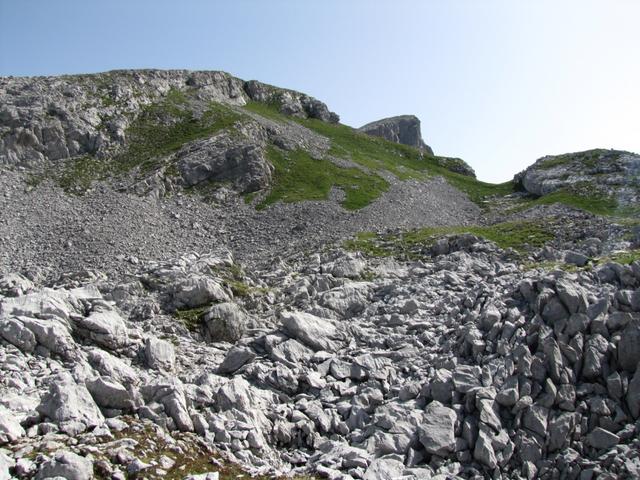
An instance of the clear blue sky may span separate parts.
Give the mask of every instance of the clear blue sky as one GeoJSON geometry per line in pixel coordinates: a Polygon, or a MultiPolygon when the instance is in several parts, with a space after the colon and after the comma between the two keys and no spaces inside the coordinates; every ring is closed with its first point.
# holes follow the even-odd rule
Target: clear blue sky
{"type": "Polygon", "coordinates": [[[386,116],[413,113],[422,120],[423,136],[438,154],[465,158],[485,181],[505,181],[540,156],[599,147],[640,151],[640,0],[268,0],[0,0],[0,75],[44,75],[103,71],[120,68],[178,68],[224,70],[245,79],[255,79],[303,91],[325,101],[348,125],[357,126],[386,116]]]}

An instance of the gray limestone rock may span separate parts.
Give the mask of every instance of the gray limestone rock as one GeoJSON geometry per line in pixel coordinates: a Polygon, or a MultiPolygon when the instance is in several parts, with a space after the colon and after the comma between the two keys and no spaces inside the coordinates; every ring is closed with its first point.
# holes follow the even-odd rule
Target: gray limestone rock
{"type": "Polygon", "coordinates": [[[433,152],[429,146],[425,144],[422,138],[420,128],[420,120],[416,117],[412,115],[403,115],[383,119],[369,123],[359,128],[360,131],[369,135],[381,137],[389,141],[414,147],[423,150],[432,156],[433,152]]]}
{"type": "Polygon", "coordinates": [[[26,294],[35,288],[33,282],[22,275],[17,273],[10,273],[0,277],[0,294],[7,297],[18,297],[26,294]]]}
{"type": "Polygon", "coordinates": [[[314,352],[310,349],[306,347],[295,339],[290,339],[276,345],[276,346],[271,349],[270,354],[276,361],[282,362],[294,368],[309,361],[312,357],[314,352]]]}
{"type": "Polygon", "coordinates": [[[620,439],[617,435],[602,428],[598,427],[591,432],[587,436],[587,443],[591,446],[597,449],[608,449],[618,444],[620,439]]]}
{"type": "Polygon", "coordinates": [[[61,373],[50,382],[49,390],[42,398],[37,408],[38,412],[52,420],[64,431],[79,433],[89,428],[99,426],[104,422],[104,418],[85,386],[77,384],[69,373],[61,373]]]}
{"type": "Polygon", "coordinates": [[[524,413],[522,418],[524,427],[541,436],[545,437],[547,433],[547,425],[549,413],[549,409],[535,404],[527,408],[524,413]]]}
{"type": "Polygon", "coordinates": [[[218,374],[231,374],[235,372],[243,366],[251,362],[256,358],[256,353],[245,347],[234,347],[229,350],[223,361],[218,368],[218,374]]]}
{"type": "Polygon", "coordinates": [[[93,478],[93,462],[89,459],[81,456],[69,451],[56,452],[53,457],[42,464],[35,476],[36,480],[43,480],[49,478],[63,478],[69,480],[89,480],[93,478]]]}
{"type": "Polygon", "coordinates": [[[548,447],[550,451],[555,451],[560,450],[569,443],[571,434],[572,434],[576,424],[577,417],[575,413],[562,413],[548,421],[548,447]]]}
{"type": "Polygon", "coordinates": [[[121,359],[112,355],[109,352],[96,348],[89,351],[88,356],[88,360],[92,367],[103,376],[110,377],[116,381],[126,386],[138,383],[139,379],[139,375],[137,371],[121,359]]]}
{"type": "Polygon", "coordinates": [[[36,338],[32,331],[25,327],[23,323],[17,319],[13,318],[0,319],[0,336],[10,343],[24,352],[29,353],[33,352],[37,344],[36,338]]]}
{"type": "Polygon", "coordinates": [[[491,440],[490,436],[482,430],[480,430],[479,435],[474,448],[473,455],[474,459],[489,468],[492,469],[496,468],[497,464],[497,460],[491,440]]]}
{"type": "Polygon", "coordinates": [[[244,90],[250,99],[256,101],[269,104],[276,104],[280,106],[280,111],[285,114],[305,118],[313,118],[332,123],[337,123],[339,119],[338,115],[329,111],[328,107],[323,103],[313,98],[301,93],[290,90],[281,89],[253,80],[244,83],[244,90]]]}
{"type": "Polygon", "coordinates": [[[337,287],[323,293],[320,299],[320,305],[337,313],[344,318],[350,318],[360,313],[366,308],[368,291],[368,285],[361,282],[359,283],[352,283],[337,287]]]}
{"type": "Polygon", "coordinates": [[[236,136],[223,132],[214,137],[185,145],[177,154],[179,171],[186,185],[190,187],[213,182],[228,182],[240,193],[249,193],[265,188],[270,185],[274,167],[267,161],[263,145],[254,143],[261,135],[254,135],[241,141],[236,136]]]}
{"type": "Polygon", "coordinates": [[[241,338],[247,327],[248,321],[248,317],[245,311],[235,303],[229,302],[215,304],[208,309],[203,318],[205,327],[206,336],[209,341],[216,342],[222,341],[235,342],[241,338]]]}
{"type": "Polygon", "coordinates": [[[595,334],[588,339],[585,346],[584,363],[582,374],[586,379],[594,379],[598,377],[602,374],[602,367],[609,344],[603,336],[599,334],[595,334]]]}
{"type": "Polygon", "coordinates": [[[205,275],[192,275],[183,279],[173,286],[173,304],[176,309],[188,309],[195,308],[207,305],[213,302],[224,302],[230,300],[228,295],[217,281],[205,275]]]}
{"type": "Polygon", "coordinates": [[[78,319],[74,321],[74,332],[99,346],[114,350],[126,346],[129,342],[127,328],[125,322],[119,314],[114,310],[98,307],[87,316],[78,319]]]}
{"type": "Polygon", "coordinates": [[[564,261],[569,264],[575,265],[579,267],[584,267],[589,261],[589,257],[579,252],[570,251],[565,253],[564,261]]]}
{"type": "Polygon", "coordinates": [[[453,373],[453,384],[457,392],[466,393],[472,389],[481,386],[481,370],[479,366],[463,365],[458,365],[453,373]]]}
{"type": "Polygon", "coordinates": [[[570,314],[577,313],[585,313],[589,304],[588,303],[586,292],[578,285],[564,278],[557,281],[556,286],[556,290],[560,299],[570,314]]]}
{"type": "Polygon", "coordinates": [[[153,337],[149,337],[145,340],[144,349],[144,354],[146,365],[150,368],[157,370],[163,370],[170,371],[174,369],[175,363],[175,353],[173,345],[166,341],[153,337]]]}
{"type": "Polygon", "coordinates": [[[179,389],[175,389],[168,395],[162,398],[162,402],[165,408],[166,412],[170,415],[178,429],[183,432],[190,432],[194,430],[193,422],[188,412],[185,396],[183,392],[179,389]]]}
{"type": "Polygon", "coordinates": [[[617,198],[622,205],[635,205],[638,201],[638,190],[635,184],[627,180],[635,176],[640,166],[640,155],[622,151],[600,149],[554,156],[549,156],[538,159],[534,164],[514,177],[514,183],[535,196],[543,196],[573,185],[587,185],[593,193],[617,198]],[[602,181],[603,174],[606,174],[607,182],[602,181]]]}
{"type": "Polygon", "coordinates": [[[14,466],[16,462],[12,458],[8,456],[2,451],[0,451],[0,480],[9,480],[13,477],[10,473],[10,469],[14,466]]]}
{"type": "Polygon", "coordinates": [[[0,445],[13,442],[24,436],[26,432],[14,415],[11,411],[0,405],[0,445]]]}
{"type": "Polygon", "coordinates": [[[501,405],[507,407],[511,407],[515,405],[519,398],[519,391],[518,380],[517,376],[511,376],[506,380],[500,388],[496,395],[496,401],[501,405]]]}
{"type": "Polygon", "coordinates": [[[453,387],[452,374],[450,370],[442,368],[437,370],[431,383],[430,384],[432,398],[444,404],[450,404],[452,399],[453,387]]]}
{"type": "Polygon", "coordinates": [[[432,401],[425,409],[424,421],[418,428],[419,439],[427,452],[434,455],[445,456],[454,451],[455,445],[455,427],[457,416],[454,410],[443,405],[437,401],[432,401]]]}
{"type": "Polygon", "coordinates": [[[621,366],[629,372],[634,372],[640,360],[640,320],[634,320],[627,325],[623,331],[618,344],[618,360],[621,366]]]}
{"type": "Polygon", "coordinates": [[[298,340],[309,347],[315,350],[320,350],[335,351],[337,347],[336,339],[337,335],[337,329],[330,321],[307,313],[299,312],[282,312],[280,317],[283,330],[288,335],[298,340]]]}
{"type": "Polygon", "coordinates": [[[636,368],[636,371],[629,384],[626,396],[626,402],[633,418],[636,419],[640,417],[640,368],[636,368]]]}
{"type": "Polygon", "coordinates": [[[98,377],[97,379],[86,382],[86,387],[99,407],[126,410],[131,410],[134,406],[134,401],[131,393],[122,385],[113,379],[108,377],[98,377]]]}
{"type": "Polygon", "coordinates": [[[385,458],[384,456],[373,460],[364,473],[363,480],[391,480],[402,477],[405,469],[405,466],[402,461],[392,457],[385,458]]]}
{"type": "Polygon", "coordinates": [[[70,333],[68,328],[56,320],[52,319],[46,320],[24,317],[19,317],[18,320],[28,329],[33,333],[38,344],[55,354],[59,355],[63,358],[68,359],[74,359],[77,355],[77,346],[70,333]]]}

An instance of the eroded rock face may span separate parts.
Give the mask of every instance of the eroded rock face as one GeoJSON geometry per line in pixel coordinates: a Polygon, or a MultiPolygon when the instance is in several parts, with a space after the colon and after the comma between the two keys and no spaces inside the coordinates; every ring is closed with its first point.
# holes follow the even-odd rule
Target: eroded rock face
{"type": "Polygon", "coordinates": [[[256,101],[267,103],[275,103],[280,105],[280,111],[285,114],[306,118],[313,118],[332,123],[336,123],[340,120],[338,115],[330,111],[326,105],[313,97],[293,91],[281,89],[253,80],[244,83],[244,89],[250,99],[256,101]]]}
{"type": "Polygon", "coordinates": [[[282,113],[307,118],[316,118],[324,121],[337,122],[339,117],[329,110],[325,104],[307,95],[266,85],[255,81],[246,82],[224,72],[214,71],[159,70],[122,70],[90,75],[19,78],[8,77],[0,78],[0,165],[40,165],[46,160],[54,161],[82,155],[101,156],[124,144],[127,139],[127,129],[148,104],[164,99],[168,93],[190,91],[200,103],[214,102],[240,106],[251,100],[280,103],[282,113]]]}
{"type": "Polygon", "coordinates": [[[241,193],[248,193],[269,187],[273,172],[273,167],[267,160],[265,154],[265,144],[256,142],[256,137],[240,140],[224,133],[211,138],[186,145],[177,155],[178,161],[178,168],[187,186],[191,187],[210,182],[231,183],[235,189],[241,193]]]}
{"type": "Polygon", "coordinates": [[[420,127],[420,121],[416,116],[410,115],[403,115],[383,119],[369,123],[359,128],[359,130],[370,135],[381,137],[392,142],[406,145],[414,147],[424,151],[432,155],[433,151],[422,139],[420,127]]]}
{"type": "Polygon", "coordinates": [[[535,196],[543,196],[559,191],[580,191],[584,194],[604,196],[615,200],[620,207],[636,206],[640,200],[640,186],[637,181],[640,173],[640,156],[633,153],[614,150],[591,150],[583,152],[552,156],[548,156],[541,158],[525,170],[514,177],[514,181],[521,189],[535,196]]]}

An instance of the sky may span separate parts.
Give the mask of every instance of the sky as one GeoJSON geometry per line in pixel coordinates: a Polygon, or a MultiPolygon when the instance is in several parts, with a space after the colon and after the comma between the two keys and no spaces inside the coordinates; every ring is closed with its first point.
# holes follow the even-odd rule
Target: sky
{"type": "Polygon", "coordinates": [[[421,119],[423,137],[436,154],[464,158],[476,171],[481,181],[504,182],[542,156],[596,148],[613,148],[640,152],[640,0],[179,0],[0,0],[0,76],[48,75],[95,72],[128,68],[172,68],[223,70],[244,79],[253,79],[304,92],[321,100],[340,115],[342,123],[357,127],[379,118],[412,113],[421,119]]]}

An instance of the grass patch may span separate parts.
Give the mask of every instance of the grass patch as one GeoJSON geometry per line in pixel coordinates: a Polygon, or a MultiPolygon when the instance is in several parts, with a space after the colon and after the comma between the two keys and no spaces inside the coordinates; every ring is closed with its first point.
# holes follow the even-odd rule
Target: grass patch
{"type": "Polygon", "coordinates": [[[250,101],[243,107],[247,110],[258,114],[263,117],[279,122],[290,120],[291,118],[279,112],[280,105],[276,103],[267,103],[254,101],[250,101]]]}
{"type": "Polygon", "coordinates": [[[378,235],[372,232],[359,232],[355,237],[344,242],[344,246],[347,250],[354,251],[359,251],[370,257],[382,257],[393,256],[393,249],[389,247],[390,240],[397,238],[395,237],[378,235]]]}
{"type": "Polygon", "coordinates": [[[637,217],[640,213],[640,207],[630,206],[620,206],[615,198],[606,196],[598,193],[593,186],[586,183],[562,189],[534,199],[523,199],[518,206],[509,211],[515,213],[540,205],[550,205],[558,203],[571,207],[579,209],[598,215],[613,217],[637,217]]]}
{"type": "Polygon", "coordinates": [[[258,194],[259,192],[255,191],[257,192],[250,192],[243,195],[245,196],[243,196],[245,204],[251,204],[254,200],[258,194]]]}
{"type": "Polygon", "coordinates": [[[636,249],[632,250],[615,252],[607,256],[598,258],[595,262],[598,265],[607,263],[612,262],[618,263],[624,265],[628,265],[636,261],[640,261],[640,249],[636,249]]]}
{"type": "Polygon", "coordinates": [[[581,267],[571,264],[558,261],[548,261],[528,262],[522,263],[522,270],[528,270],[541,269],[546,271],[559,270],[570,272],[590,271],[595,267],[613,262],[623,265],[629,265],[636,261],[640,261],[640,249],[614,252],[609,255],[591,259],[587,265],[581,267]]]}
{"type": "Polygon", "coordinates": [[[539,198],[533,201],[532,204],[543,205],[548,205],[557,203],[561,203],[565,205],[584,210],[597,215],[615,215],[618,210],[618,205],[616,199],[603,196],[599,196],[593,193],[589,196],[583,195],[577,192],[566,189],[562,189],[539,198]]]}
{"type": "Polygon", "coordinates": [[[173,89],[160,101],[146,107],[127,130],[128,149],[116,158],[116,165],[119,171],[127,172],[137,167],[143,172],[147,172],[159,166],[159,159],[177,151],[186,143],[211,136],[220,131],[231,127],[237,122],[243,119],[243,115],[219,103],[210,102],[201,116],[195,116],[192,101],[186,92],[173,89]]]}
{"type": "Polygon", "coordinates": [[[318,160],[311,157],[307,152],[300,150],[286,152],[276,147],[270,146],[267,152],[268,157],[275,169],[273,183],[270,192],[257,207],[261,209],[278,201],[289,203],[310,200],[326,200],[332,187],[339,187],[345,194],[345,198],[342,204],[346,209],[355,210],[366,206],[387,190],[389,186],[388,182],[378,175],[365,172],[356,168],[346,168],[340,167],[328,160],[318,160]]]}
{"type": "Polygon", "coordinates": [[[179,320],[189,331],[193,332],[197,332],[202,324],[202,318],[206,312],[210,308],[210,304],[205,306],[199,307],[191,309],[177,310],[174,314],[175,318],[179,320]]]}
{"type": "Polygon", "coordinates": [[[42,170],[36,174],[31,174],[27,177],[26,182],[27,186],[34,188],[46,180],[51,180],[68,194],[75,195],[81,195],[87,192],[94,181],[107,178],[110,169],[108,162],[101,160],[89,155],[71,158],[55,163],[50,163],[42,170]]]}
{"type": "Polygon", "coordinates": [[[521,270],[525,271],[538,270],[549,271],[560,270],[571,273],[586,270],[591,268],[591,266],[583,267],[579,267],[575,265],[558,261],[545,260],[543,261],[525,262],[520,265],[521,270]]]}
{"type": "Polygon", "coordinates": [[[452,185],[466,193],[472,201],[482,205],[488,197],[505,195],[514,192],[512,181],[497,185],[478,181],[475,178],[451,171],[447,167],[458,168],[462,160],[453,158],[430,156],[412,147],[391,142],[381,138],[365,134],[345,125],[325,122],[315,119],[304,119],[289,117],[279,112],[278,105],[258,102],[249,102],[244,108],[267,118],[281,122],[288,121],[295,121],[330,140],[331,144],[329,154],[338,158],[348,159],[374,172],[389,171],[401,180],[414,179],[422,180],[435,175],[442,176],[452,185]]]}
{"type": "Polygon", "coordinates": [[[252,288],[244,282],[239,280],[227,280],[226,282],[233,293],[235,297],[240,297],[240,298],[249,296],[252,292],[252,288]]]}
{"type": "Polygon", "coordinates": [[[90,156],[85,156],[67,160],[61,172],[56,175],[56,182],[66,193],[80,195],[85,193],[91,186],[94,181],[104,178],[108,170],[108,165],[103,161],[90,156]]]}
{"type": "Polygon", "coordinates": [[[488,226],[460,226],[430,227],[409,231],[396,235],[379,235],[369,232],[360,233],[353,239],[347,241],[344,245],[348,250],[359,251],[369,256],[380,257],[392,257],[412,259],[424,258],[426,251],[440,238],[447,235],[468,233],[492,241],[502,249],[512,248],[518,251],[523,252],[531,248],[539,248],[554,239],[554,235],[539,222],[531,221],[519,221],[517,222],[506,222],[488,226]]]}

